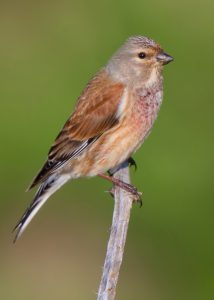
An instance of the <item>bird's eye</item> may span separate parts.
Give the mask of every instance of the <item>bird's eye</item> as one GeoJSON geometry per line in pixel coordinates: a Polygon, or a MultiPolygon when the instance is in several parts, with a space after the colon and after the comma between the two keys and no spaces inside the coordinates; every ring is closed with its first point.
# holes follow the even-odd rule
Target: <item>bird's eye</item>
{"type": "Polygon", "coordinates": [[[145,52],[140,52],[138,55],[138,56],[140,59],[144,59],[146,56],[145,52]]]}

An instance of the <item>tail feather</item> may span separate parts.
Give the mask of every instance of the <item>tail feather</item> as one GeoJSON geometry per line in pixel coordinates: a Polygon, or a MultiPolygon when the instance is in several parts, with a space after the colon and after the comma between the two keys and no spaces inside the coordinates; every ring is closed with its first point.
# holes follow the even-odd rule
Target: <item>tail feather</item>
{"type": "Polygon", "coordinates": [[[70,179],[70,175],[59,175],[53,174],[43,183],[42,183],[37,192],[33,200],[30,205],[26,210],[22,217],[13,230],[17,232],[14,239],[14,243],[17,241],[30,222],[42,206],[48,199],[55,192],[70,179]]]}

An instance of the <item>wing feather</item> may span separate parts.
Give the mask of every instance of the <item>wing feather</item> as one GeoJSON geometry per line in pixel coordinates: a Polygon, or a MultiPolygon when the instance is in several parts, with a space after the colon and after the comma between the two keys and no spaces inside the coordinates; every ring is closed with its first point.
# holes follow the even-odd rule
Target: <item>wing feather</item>
{"type": "Polygon", "coordinates": [[[105,132],[110,129],[118,123],[121,116],[118,112],[119,106],[122,100],[124,91],[124,86],[123,84],[112,81],[104,70],[103,70],[89,82],[82,94],[79,98],[74,112],[67,121],[55,141],[48,154],[48,159],[39,173],[34,180],[30,187],[31,188],[39,183],[44,181],[49,175],[53,173],[65,164],[69,160],[78,156],[88,147],[93,143],[105,132]]]}

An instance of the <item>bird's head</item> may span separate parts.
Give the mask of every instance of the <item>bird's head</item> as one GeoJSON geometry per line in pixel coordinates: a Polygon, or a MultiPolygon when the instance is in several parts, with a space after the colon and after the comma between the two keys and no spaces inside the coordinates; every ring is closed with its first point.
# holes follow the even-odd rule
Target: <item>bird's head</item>
{"type": "Polygon", "coordinates": [[[123,82],[127,84],[131,84],[139,82],[143,83],[147,83],[151,81],[155,80],[155,76],[160,74],[164,66],[173,60],[171,56],[164,52],[160,45],[154,41],[146,37],[140,36],[135,36],[129,38],[122,46],[112,57],[107,65],[107,69],[114,78],[123,82]]]}

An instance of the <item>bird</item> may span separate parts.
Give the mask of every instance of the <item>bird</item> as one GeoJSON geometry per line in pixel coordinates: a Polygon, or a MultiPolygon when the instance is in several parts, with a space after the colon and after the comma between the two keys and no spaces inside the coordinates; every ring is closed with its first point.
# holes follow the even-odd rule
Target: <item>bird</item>
{"type": "Polygon", "coordinates": [[[174,59],[166,53],[157,42],[147,37],[139,35],[129,37],[119,49],[115,52],[107,63],[88,83],[78,99],[74,110],[66,122],[49,151],[47,159],[42,168],[31,184],[29,190],[37,185],[38,189],[31,203],[14,229],[16,233],[14,242],[19,238],[35,215],[52,194],[64,185],[68,181],[82,177],[90,177],[99,176],[112,182],[134,195],[139,195],[135,187],[120,181],[112,176],[114,172],[123,162],[128,161],[133,164],[132,154],[136,152],[149,134],[159,111],[163,97],[163,67],[174,59]]]}

